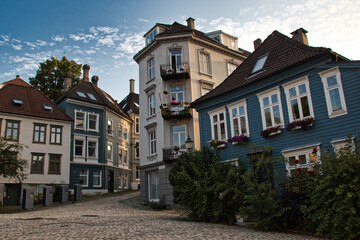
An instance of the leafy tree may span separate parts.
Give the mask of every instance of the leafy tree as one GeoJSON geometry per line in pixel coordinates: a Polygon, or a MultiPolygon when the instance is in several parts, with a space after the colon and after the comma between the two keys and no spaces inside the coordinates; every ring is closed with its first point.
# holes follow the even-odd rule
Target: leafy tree
{"type": "Polygon", "coordinates": [[[12,178],[16,178],[19,181],[25,179],[25,175],[24,171],[26,167],[26,160],[23,160],[18,158],[18,154],[22,151],[23,147],[19,143],[15,142],[6,142],[4,138],[0,138],[0,176],[12,178]]]}
{"type": "Polygon", "coordinates": [[[170,172],[169,177],[170,182],[173,187],[174,202],[181,205],[191,220],[210,222],[224,222],[233,225],[236,221],[236,216],[243,201],[244,191],[244,183],[243,179],[244,169],[242,163],[237,166],[233,164],[221,162],[216,152],[212,152],[208,148],[204,147],[201,151],[197,151],[192,153],[186,153],[181,155],[174,164],[170,172]]]}
{"type": "Polygon", "coordinates": [[[39,90],[49,97],[54,101],[61,96],[61,92],[63,88],[64,80],[65,76],[69,73],[72,77],[72,86],[76,85],[79,82],[81,73],[82,64],[78,64],[73,60],[68,60],[65,56],[60,60],[54,57],[52,57],[44,62],[40,63],[40,67],[37,71],[36,76],[29,78],[31,86],[32,86],[39,90]]]}

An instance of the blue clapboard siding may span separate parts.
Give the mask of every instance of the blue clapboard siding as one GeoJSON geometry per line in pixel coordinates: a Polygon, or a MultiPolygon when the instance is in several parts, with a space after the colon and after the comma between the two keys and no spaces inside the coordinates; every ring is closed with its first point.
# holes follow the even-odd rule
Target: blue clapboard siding
{"type": "MultiPolygon", "coordinates": [[[[241,100],[246,98],[250,135],[250,142],[259,146],[269,146],[273,147],[273,156],[280,156],[282,150],[292,147],[298,147],[309,144],[317,143],[321,143],[320,148],[331,153],[333,150],[331,141],[338,138],[344,138],[350,135],[358,137],[360,126],[360,62],[347,62],[325,63],[325,59],[318,59],[306,63],[281,73],[272,76],[250,85],[229,93],[210,100],[197,106],[200,120],[200,126],[201,144],[207,146],[211,138],[211,124],[208,112],[213,110],[241,100]],[[308,75],[309,79],[311,96],[315,118],[314,124],[305,131],[301,130],[286,131],[286,126],[289,122],[289,117],[286,98],[282,84],[301,78],[308,75]],[[281,100],[285,127],[280,134],[272,136],[266,139],[260,136],[262,128],[262,124],[260,104],[256,94],[260,93],[277,86],[280,86],[281,100]],[[333,118],[329,118],[327,108],[325,95],[323,85],[319,73],[339,65],[348,114],[333,118]]],[[[219,155],[225,160],[235,159],[239,157],[247,164],[247,160],[246,154],[253,151],[245,146],[233,145],[228,142],[226,147],[218,150],[219,155]]],[[[278,159],[275,163],[275,167],[285,174],[285,164],[278,159]]],[[[227,130],[228,138],[231,138],[231,132],[229,111],[227,109],[227,130]]]]}

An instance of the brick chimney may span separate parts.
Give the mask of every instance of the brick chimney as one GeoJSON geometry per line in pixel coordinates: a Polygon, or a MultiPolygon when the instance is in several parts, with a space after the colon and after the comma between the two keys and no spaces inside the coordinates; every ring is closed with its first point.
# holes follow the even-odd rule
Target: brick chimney
{"type": "Polygon", "coordinates": [[[64,85],[63,92],[64,92],[68,91],[71,87],[72,79],[72,77],[70,73],[67,73],[64,77],[64,85]]]}
{"type": "Polygon", "coordinates": [[[98,85],[99,77],[95,75],[91,78],[91,82],[95,85],[97,86],[98,85]]]}
{"type": "Polygon", "coordinates": [[[193,22],[196,20],[190,17],[186,20],[187,22],[187,26],[192,29],[195,29],[195,23],[193,22]]]}
{"type": "Polygon", "coordinates": [[[83,66],[83,80],[87,82],[89,82],[89,74],[90,66],[86,64],[83,66]]]}
{"type": "Polygon", "coordinates": [[[308,41],[306,33],[307,33],[309,32],[302,28],[300,28],[291,33],[293,35],[292,38],[293,39],[303,44],[308,45],[308,41]]]}
{"type": "Polygon", "coordinates": [[[130,93],[134,93],[135,91],[135,80],[133,79],[131,79],[129,80],[130,84],[130,93]]]}
{"type": "Polygon", "coordinates": [[[259,38],[257,39],[253,42],[254,46],[254,50],[255,50],[262,44],[262,40],[259,38]]]}

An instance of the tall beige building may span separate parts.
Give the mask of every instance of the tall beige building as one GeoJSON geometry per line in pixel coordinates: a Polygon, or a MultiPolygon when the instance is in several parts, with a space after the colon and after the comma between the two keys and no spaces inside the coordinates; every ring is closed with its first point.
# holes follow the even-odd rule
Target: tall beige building
{"type": "Polygon", "coordinates": [[[185,143],[193,141],[195,149],[200,149],[200,142],[198,113],[188,107],[190,103],[208,92],[222,82],[250,53],[237,47],[237,38],[221,31],[216,31],[208,33],[204,33],[195,29],[195,22],[194,18],[189,18],[186,26],[175,22],[171,25],[165,24],[157,24],[144,35],[146,46],[133,57],[139,65],[140,129],[140,167],[141,201],[162,201],[171,206],[173,202],[172,189],[168,179],[169,171],[174,162],[181,153],[189,150],[185,143]]]}

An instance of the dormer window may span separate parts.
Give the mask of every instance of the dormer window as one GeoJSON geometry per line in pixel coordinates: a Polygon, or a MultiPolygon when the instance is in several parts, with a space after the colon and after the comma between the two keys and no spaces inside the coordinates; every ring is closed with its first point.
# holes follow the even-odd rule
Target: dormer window
{"type": "Polygon", "coordinates": [[[154,39],[157,34],[157,29],[153,29],[155,30],[148,34],[148,36],[146,38],[146,45],[150,44],[154,39]]]}
{"type": "Polygon", "coordinates": [[[93,94],[89,93],[86,94],[90,97],[89,98],[95,101],[97,100],[95,96],[93,94]]]}
{"type": "Polygon", "coordinates": [[[47,104],[43,104],[44,110],[48,112],[53,112],[53,107],[51,105],[47,104]]]}
{"type": "Polygon", "coordinates": [[[23,106],[23,101],[18,99],[12,99],[14,106],[18,106],[19,107],[23,106]]]}
{"type": "Polygon", "coordinates": [[[76,92],[80,97],[87,98],[87,95],[86,97],[85,93],[77,91],[76,92]]]}
{"type": "Polygon", "coordinates": [[[258,71],[262,70],[265,63],[267,59],[268,55],[265,56],[260,58],[259,58],[256,63],[252,71],[252,73],[258,72],[258,71]]]}

